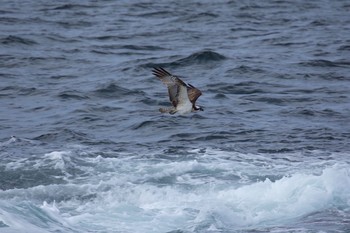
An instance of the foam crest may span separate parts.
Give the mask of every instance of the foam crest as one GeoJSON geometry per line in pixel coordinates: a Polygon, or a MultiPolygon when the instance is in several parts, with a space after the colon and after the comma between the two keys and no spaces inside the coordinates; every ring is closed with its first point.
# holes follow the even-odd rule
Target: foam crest
{"type": "Polygon", "coordinates": [[[315,175],[297,174],[290,177],[285,177],[272,183],[268,178],[264,181],[245,186],[234,190],[223,190],[219,191],[216,200],[224,201],[226,206],[231,210],[225,213],[216,209],[212,210],[222,215],[223,219],[230,220],[226,223],[245,226],[261,224],[276,223],[276,221],[284,222],[294,218],[297,218],[307,214],[326,209],[339,204],[350,207],[348,201],[350,197],[350,182],[349,167],[341,167],[335,166],[330,168],[326,168],[320,176],[315,175]]]}
{"type": "Polygon", "coordinates": [[[45,233],[55,231],[68,231],[64,228],[68,226],[61,217],[56,218],[58,219],[53,218],[53,215],[49,215],[44,209],[47,207],[40,208],[28,202],[24,201],[17,205],[9,205],[8,203],[0,202],[0,220],[4,225],[6,227],[0,227],[0,232],[5,233],[23,232],[34,233],[36,232],[41,233],[45,233]]]}
{"type": "MultiPolygon", "coordinates": [[[[67,166],[78,166],[83,175],[61,184],[40,185],[28,188],[18,189],[0,190],[0,199],[7,200],[10,204],[0,203],[0,224],[5,225],[7,230],[23,230],[18,225],[28,225],[28,232],[36,232],[34,228],[60,231],[73,230],[77,232],[95,231],[100,232],[168,232],[177,230],[195,232],[220,231],[241,231],[279,225],[283,226],[297,222],[303,217],[331,209],[335,211],[350,210],[350,164],[340,162],[333,165],[321,161],[301,168],[299,161],[291,163],[289,160],[265,158],[261,155],[221,152],[209,150],[204,153],[193,150],[188,157],[176,159],[160,159],[156,156],[136,156],[104,157],[100,155],[84,157],[84,161],[66,151],[56,151],[42,155],[42,161],[27,166],[40,168],[45,165],[55,169],[67,169],[67,166]],[[27,215],[42,217],[28,219],[27,215]],[[309,166],[318,168],[312,171],[309,166]],[[282,174],[272,176],[273,173],[282,174]]],[[[24,164],[29,161],[20,161],[20,164],[24,164]]]]}
{"type": "Polygon", "coordinates": [[[70,159],[71,152],[69,151],[55,151],[48,153],[41,157],[35,156],[29,158],[17,159],[15,161],[9,162],[6,165],[6,170],[14,170],[18,169],[27,170],[38,169],[46,167],[51,167],[55,169],[57,169],[64,170],[67,162],[68,164],[71,160],[70,159]]]}
{"type": "Polygon", "coordinates": [[[18,140],[15,136],[11,136],[10,139],[6,140],[8,141],[0,142],[0,147],[6,146],[11,144],[17,141],[18,140]]]}
{"type": "Polygon", "coordinates": [[[229,185],[225,187],[213,184],[196,186],[189,189],[172,186],[158,186],[147,184],[125,184],[121,186],[117,186],[107,192],[101,193],[95,202],[79,207],[79,214],[68,219],[71,224],[89,226],[97,229],[103,226],[107,226],[112,230],[116,221],[120,227],[118,229],[127,232],[163,232],[178,229],[194,231],[200,229],[204,230],[215,229],[246,229],[253,225],[257,226],[261,225],[266,226],[278,223],[283,224],[288,223],[306,215],[340,205],[349,208],[350,188],[349,166],[345,165],[336,165],[323,170],[322,175],[304,174],[295,174],[273,182],[268,179],[236,188],[229,185]],[[88,225],[93,222],[93,226],[88,225]]]}
{"type": "MultiPolygon", "coordinates": [[[[70,156],[69,158],[70,152],[64,152],[66,151],[61,152],[59,151],[55,151],[50,153],[45,154],[46,161],[44,162],[50,162],[54,163],[54,167],[55,169],[59,169],[64,170],[67,162],[70,162],[70,156]]],[[[39,165],[40,167],[40,164],[39,165]]]]}

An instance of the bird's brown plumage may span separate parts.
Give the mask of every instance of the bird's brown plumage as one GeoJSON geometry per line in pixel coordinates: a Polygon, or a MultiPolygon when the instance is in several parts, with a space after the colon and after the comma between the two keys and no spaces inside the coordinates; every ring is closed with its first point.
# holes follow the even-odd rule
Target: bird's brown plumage
{"type": "Polygon", "coordinates": [[[196,101],[202,93],[201,91],[190,84],[187,84],[184,82],[178,77],[173,75],[164,69],[164,68],[159,67],[154,69],[153,68],[152,73],[157,77],[166,85],[168,89],[169,97],[170,101],[175,108],[180,100],[178,99],[181,86],[183,86],[187,88],[187,92],[188,98],[192,104],[193,108],[195,108],[195,103],[196,101]]]}

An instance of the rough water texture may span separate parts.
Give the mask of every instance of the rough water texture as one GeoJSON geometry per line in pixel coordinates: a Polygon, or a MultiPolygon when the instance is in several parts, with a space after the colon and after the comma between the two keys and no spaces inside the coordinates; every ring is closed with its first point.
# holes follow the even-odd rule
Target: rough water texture
{"type": "Polygon", "coordinates": [[[323,233],[350,232],[350,4],[347,0],[325,1],[139,1],[62,1],[1,1],[0,21],[0,232],[120,232],[124,233],[149,232],[187,233],[192,232],[244,232],[323,233]],[[204,112],[182,116],[161,115],[157,108],[169,106],[166,88],[150,73],[154,66],[161,66],[199,88],[204,93],[196,103],[204,107],[204,112]]]}

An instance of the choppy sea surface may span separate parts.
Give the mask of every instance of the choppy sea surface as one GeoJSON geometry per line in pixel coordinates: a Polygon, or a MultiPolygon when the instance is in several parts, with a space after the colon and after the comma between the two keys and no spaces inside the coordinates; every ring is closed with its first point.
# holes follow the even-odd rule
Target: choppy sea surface
{"type": "Polygon", "coordinates": [[[124,1],[88,1],[1,0],[0,16],[0,233],[77,232],[110,232],[133,233],[245,232],[322,233],[350,232],[350,4],[348,0],[292,1],[144,1],[140,0],[124,1]],[[152,67],[163,67],[204,92],[197,102],[205,111],[181,116],[158,113],[159,107],[170,107],[166,87],[151,74],[152,67]]]}

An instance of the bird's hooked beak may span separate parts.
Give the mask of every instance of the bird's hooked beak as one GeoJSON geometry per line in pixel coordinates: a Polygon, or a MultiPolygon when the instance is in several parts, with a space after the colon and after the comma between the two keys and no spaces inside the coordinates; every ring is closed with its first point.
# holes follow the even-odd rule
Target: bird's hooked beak
{"type": "Polygon", "coordinates": [[[196,110],[203,111],[204,111],[203,107],[199,106],[196,106],[196,110]]]}

